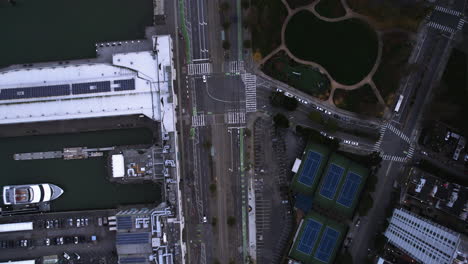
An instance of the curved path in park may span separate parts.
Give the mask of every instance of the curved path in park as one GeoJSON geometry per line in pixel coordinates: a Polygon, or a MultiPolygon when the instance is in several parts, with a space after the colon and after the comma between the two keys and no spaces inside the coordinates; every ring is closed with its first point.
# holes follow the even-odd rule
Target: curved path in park
{"type": "Polygon", "coordinates": [[[327,76],[330,81],[331,87],[330,95],[327,102],[334,106],[333,97],[335,89],[353,90],[361,87],[366,84],[369,84],[372,88],[380,104],[386,107],[386,105],[381,95],[372,79],[379,66],[381,61],[383,45],[382,38],[382,33],[374,27],[369,18],[355,12],[347,5],[346,0],[341,0],[341,3],[346,13],[345,15],[338,18],[328,18],[320,15],[315,9],[315,7],[320,1],[316,1],[308,5],[294,9],[290,8],[286,0],[281,0],[287,10],[288,14],[282,26],[281,35],[281,42],[280,46],[271,52],[258,63],[258,68],[280,51],[285,51],[291,59],[299,63],[312,66],[319,69],[321,73],[327,76]],[[378,52],[376,60],[370,72],[358,83],[351,85],[345,85],[338,82],[334,79],[324,67],[317,63],[301,59],[292,54],[285,44],[285,35],[286,27],[293,16],[297,13],[304,10],[312,12],[315,16],[324,21],[331,22],[336,22],[354,18],[360,19],[368,23],[375,32],[377,32],[378,40],[378,52]]]}

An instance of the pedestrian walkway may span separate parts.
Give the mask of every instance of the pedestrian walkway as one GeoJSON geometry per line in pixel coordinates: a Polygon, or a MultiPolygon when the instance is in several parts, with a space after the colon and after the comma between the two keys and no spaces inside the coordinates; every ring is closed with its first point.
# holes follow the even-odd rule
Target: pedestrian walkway
{"type": "Polygon", "coordinates": [[[230,61],[229,64],[229,72],[237,74],[243,73],[245,72],[244,65],[244,61],[230,61]]]}
{"type": "Polygon", "coordinates": [[[202,114],[200,115],[192,116],[192,127],[201,127],[206,125],[205,116],[206,115],[202,114]]]}
{"type": "Polygon", "coordinates": [[[384,160],[389,160],[397,162],[404,162],[408,159],[405,157],[394,156],[385,154],[383,155],[381,155],[383,161],[384,160]]]}
{"type": "Polygon", "coordinates": [[[257,104],[256,91],[257,87],[256,82],[257,78],[256,75],[250,74],[251,73],[246,73],[241,75],[242,80],[245,86],[245,92],[246,112],[256,112],[257,110],[257,104]]]}
{"type": "Polygon", "coordinates": [[[404,134],[402,134],[404,133],[393,126],[391,124],[387,123],[386,126],[394,133],[405,141],[409,143],[411,143],[410,139],[409,138],[409,137],[404,134]]]}
{"type": "Polygon", "coordinates": [[[464,19],[460,19],[457,26],[457,30],[462,30],[463,26],[464,26],[465,20],[464,19]]]}
{"type": "Polygon", "coordinates": [[[200,63],[196,64],[188,64],[188,75],[201,75],[208,74],[212,73],[212,64],[210,63],[200,63]]]}
{"type": "Polygon", "coordinates": [[[245,116],[245,112],[237,111],[231,111],[229,112],[224,114],[225,122],[227,124],[245,124],[246,122],[245,116]]]}
{"type": "Polygon", "coordinates": [[[383,137],[385,133],[387,128],[386,124],[385,124],[381,126],[380,131],[380,135],[379,139],[376,143],[373,148],[373,151],[380,151],[380,146],[383,140],[383,137]]]}
{"type": "Polygon", "coordinates": [[[435,10],[446,13],[447,14],[453,15],[456,16],[460,16],[462,13],[458,11],[449,9],[441,6],[437,6],[436,5],[435,10]]]}
{"type": "Polygon", "coordinates": [[[455,31],[456,30],[450,27],[439,24],[435,22],[432,21],[428,23],[428,26],[432,27],[436,29],[451,33],[454,33],[455,31]]]}
{"type": "Polygon", "coordinates": [[[407,155],[407,159],[411,159],[413,157],[415,149],[413,145],[411,145],[408,151],[407,155]]]}

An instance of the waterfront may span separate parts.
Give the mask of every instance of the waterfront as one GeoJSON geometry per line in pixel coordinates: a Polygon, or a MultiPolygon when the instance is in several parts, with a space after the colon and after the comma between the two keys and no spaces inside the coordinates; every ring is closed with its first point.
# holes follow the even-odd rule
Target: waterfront
{"type": "Polygon", "coordinates": [[[132,40],[144,37],[145,27],[151,25],[153,20],[152,13],[152,0],[82,0],[78,1],[72,0],[16,0],[16,6],[12,6],[6,1],[0,1],[0,33],[2,41],[0,45],[0,68],[13,64],[19,64],[50,61],[62,61],[85,58],[92,58],[96,56],[94,43],[119,40],[132,40]]]}
{"type": "Polygon", "coordinates": [[[151,144],[152,134],[148,129],[134,129],[111,130],[71,134],[2,138],[0,140],[0,161],[1,169],[0,186],[20,184],[43,183],[53,183],[64,189],[65,193],[59,198],[51,203],[51,209],[55,211],[107,208],[113,208],[120,204],[128,204],[160,202],[161,187],[156,184],[127,185],[112,183],[107,180],[106,157],[96,158],[90,158],[86,160],[47,160],[17,161],[13,160],[13,153],[60,150],[64,147],[75,147],[79,146],[94,147],[102,147],[120,145],[151,144]]]}

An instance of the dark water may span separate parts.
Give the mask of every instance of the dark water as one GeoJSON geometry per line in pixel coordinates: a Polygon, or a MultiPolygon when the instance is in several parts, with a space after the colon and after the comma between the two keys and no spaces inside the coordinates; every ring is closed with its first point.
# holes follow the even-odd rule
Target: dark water
{"type": "Polygon", "coordinates": [[[42,183],[53,183],[64,189],[65,193],[59,198],[51,203],[52,211],[106,208],[112,208],[120,204],[150,203],[161,200],[160,195],[160,186],[153,184],[126,185],[111,183],[107,180],[106,158],[90,158],[86,160],[50,160],[16,161],[12,158],[13,153],[61,150],[65,147],[87,146],[88,148],[121,145],[146,144],[151,143],[152,136],[150,131],[145,129],[130,129],[126,130],[114,130],[71,134],[9,138],[0,139],[0,186],[19,184],[42,183]]]}
{"type": "Polygon", "coordinates": [[[144,27],[152,24],[152,0],[16,0],[16,6],[9,5],[8,0],[0,0],[0,67],[13,64],[75,59],[95,57],[95,43],[105,41],[135,39],[144,37],[144,27]]]}

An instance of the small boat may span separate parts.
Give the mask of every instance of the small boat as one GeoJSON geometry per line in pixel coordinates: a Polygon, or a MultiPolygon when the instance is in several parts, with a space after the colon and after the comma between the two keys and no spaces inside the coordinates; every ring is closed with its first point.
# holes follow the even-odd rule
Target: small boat
{"type": "Polygon", "coordinates": [[[3,187],[3,203],[6,205],[19,205],[34,204],[38,203],[47,202],[56,199],[62,195],[64,191],[59,187],[53,184],[44,183],[40,184],[13,185],[3,187]]]}

